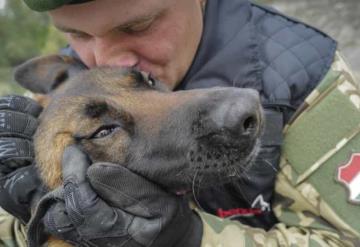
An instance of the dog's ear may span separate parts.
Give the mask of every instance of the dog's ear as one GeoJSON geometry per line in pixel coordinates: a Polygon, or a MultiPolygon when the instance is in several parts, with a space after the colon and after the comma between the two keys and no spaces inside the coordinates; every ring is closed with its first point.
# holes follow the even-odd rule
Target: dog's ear
{"type": "Polygon", "coordinates": [[[20,85],[34,93],[46,94],[50,92],[55,89],[70,77],[87,68],[85,65],[79,61],[71,57],[67,56],[53,55],[48,55],[50,56],[45,56],[34,58],[20,65],[15,69],[15,73],[14,75],[15,79],[20,85]]]}

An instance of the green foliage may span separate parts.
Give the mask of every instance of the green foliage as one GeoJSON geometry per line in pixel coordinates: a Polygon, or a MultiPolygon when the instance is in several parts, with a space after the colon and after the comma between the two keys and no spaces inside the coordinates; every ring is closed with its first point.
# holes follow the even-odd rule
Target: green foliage
{"type": "Polygon", "coordinates": [[[1,95],[14,92],[21,93],[24,91],[18,88],[13,79],[12,72],[13,74],[12,68],[32,57],[51,53],[55,53],[66,44],[64,38],[55,29],[50,23],[50,19],[47,14],[32,11],[24,4],[22,0],[5,0],[5,7],[0,10],[0,93],[1,95]]]}
{"type": "Polygon", "coordinates": [[[29,11],[25,5],[23,4],[21,0],[12,0],[6,2],[5,8],[2,11],[0,18],[1,25],[0,30],[3,45],[0,48],[0,56],[1,54],[0,66],[13,66],[25,60],[29,57],[39,54],[42,48],[45,44],[48,33],[49,20],[48,16],[29,11]]]}
{"type": "Polygon", "coordinates": [[[10,68],[0,68],[0,95],[18,94],[24,94],[25,90],[16,83],[13,78],[13,70],[10,68]]]}
{"type": "Polygon", "coordinates": [[[59,34],[59,32],[53,25],[49,25],[48,30],[48,34],[46,42],[41,51],[41,54],[51,54],[58,53],[59,49],[63,47],[67,44],[63,35],[59,34]]]}

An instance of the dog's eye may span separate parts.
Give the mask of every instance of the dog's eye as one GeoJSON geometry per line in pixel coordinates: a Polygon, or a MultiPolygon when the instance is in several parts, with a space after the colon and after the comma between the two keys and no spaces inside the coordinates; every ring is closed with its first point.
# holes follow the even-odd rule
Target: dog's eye
{"type": "Polygon", "coordinates": [[[156,83],[156,80],[152,77],[151,73],[146,72],[142,71],[139,73],[141,73],[144,81],[145,82],[151,87],[154,87],[156,83]]]}
{"type": "Polygon", "coordinates": [[[111,134],[118,129],[122,127],[115,125],[111,125],[109,126],[103,126],[98,129],[98,130],[90,137],[94,139],[97,138],[103,138],[111,134]]]}
{"type": "Polygon", "coordinates": [[[150,75],[152,74],[149,74],[148,79],[148,84],[152,87],[156,86],[155,85],[155,79],[150,75]]]}

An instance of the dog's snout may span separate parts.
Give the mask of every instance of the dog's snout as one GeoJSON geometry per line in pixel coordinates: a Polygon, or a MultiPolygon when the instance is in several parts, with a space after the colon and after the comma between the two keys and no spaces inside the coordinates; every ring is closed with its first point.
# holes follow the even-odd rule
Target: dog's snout
{"type": "Polygon", "coordinates": [[[258,128],[259,121],[258,118],[258,104],[254,105],[248,104],[248,102],[243,102],[240,100],[234,99],[232,100],[227,100],[222,103],[222,105],[217,108],[215,108],[211,114],[211,119],[214,123],[216,128],[220,130],[225,130],[231,132],[235,136],[240,137],[243,135],[250,135],[254,133],[258,128]]]}
{"type": "Polygon", "coordinates": [[[260,134],[262,126],[262,110],[259,95],[255,90],[247,89],[227,89],[225,90],[216,92],[215,94],[209,96],[209,100],[212,100],[216,102],[215,104],[209,104],[205,106],[207,114],[202,116],[201,122],[204,136],[206,136],[219,144],[223,143],[232,143],[247,139],[248,141],[256,139],[260,134]]]}

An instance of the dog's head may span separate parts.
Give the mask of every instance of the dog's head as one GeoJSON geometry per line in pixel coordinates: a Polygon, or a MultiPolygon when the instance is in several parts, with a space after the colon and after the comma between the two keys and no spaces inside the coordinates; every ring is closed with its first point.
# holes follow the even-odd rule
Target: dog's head
{"type": "MultiPolygon", "coordinates": [[[[51,100],[41,116],[40,125],[34,138],[37,161],[45,181],[52,189],[61,184],[61,159],[64,148],[70,144],[78,144],[90,157],[93,162],[104,161],[126,166],[131,170],[153,181],[174,192],[189,190],[193,185],[200,186],[215,182],[222,182],[241,173],[251,164],[258,151],[258,141],[262,128],[262,111],[258,93],[252,89],[218,88],[171,92],[161,83],[150,78],[145,74],[132,69],[106,68],[99,68],[90,70],[83,70],[73,77],[59,76],[68,79],[63,83],[57,79],[55,91],[51,95],[51,100]]],[[[37,80],[37,92],[45,91],[39,82],[44,82],[44,88],[53,88],[51,79],[38,78],[42,60],[38,59],[29,62],[18,69],[17,77],[25,87],[32,88],[28,85],[37,80]],[[38,70],[32,70],[30,66],[36,66],[38,70]],[[18,78],[29,78],[26,82],[18,78]]],[[[55,74],[57,65],[64,74],[64,66],[74,70],[74,65],[65,59],[52,62],[47,58],[46,67],[53,66],[52,70],[55,74]]],[[[52,78],[60,78],[53,73],[52,78]]]]}

